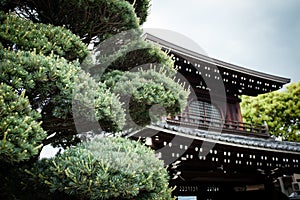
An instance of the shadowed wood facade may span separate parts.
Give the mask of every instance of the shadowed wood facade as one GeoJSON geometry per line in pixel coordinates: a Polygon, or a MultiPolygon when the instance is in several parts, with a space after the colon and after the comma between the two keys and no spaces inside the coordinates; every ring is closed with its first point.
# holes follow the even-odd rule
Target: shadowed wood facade
{"type": "Polygon", "coordinates": [[[248,199],[260,197],[264,199],[280,199],[281,194],[274,191],[274,182],[280,176],[299,172],[300,158],[300,145],[296,143],[277,141],[269,135],[267,126],[260,124],[252,124],[244,123],[242,119],[239,95],[255,96],[280,89],[285,84],[290,83],[288,79],[248,69],[208,57],[167,41],[151,33],[147,33],[143,36],[148,40],[158,44],[171,55],[179,72],[188,82],[195,94],[190,96],[188,105],[184,112],[177,116],[169,116],[161,122],[152,125],[138,132],[127,136],[133,139],[144,141],[156,151],[158,156],[168,164],[168,168],[171,178],[170,185],[177,186],[173,193],[177,196],[192,196],[198,199],[208,200],[229,198],[234,199],[248,199]]]}

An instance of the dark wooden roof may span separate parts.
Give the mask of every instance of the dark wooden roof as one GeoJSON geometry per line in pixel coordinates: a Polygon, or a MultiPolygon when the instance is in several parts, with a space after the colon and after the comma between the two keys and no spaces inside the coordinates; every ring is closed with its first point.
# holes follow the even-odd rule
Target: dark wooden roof
{"type": "MultiPolygon", "coordinates": [[[[174,43],[168,41],[168,39],[160,37],[155,34],[146,32],[144,34],[144,38],[149,41],[156,43],[161,46],[161,48],[167,51],[174,56],[175,65],[180,65],[178,69],[184,68],[188,68],[188,70],[181,70],[192,73],[194,77],[196,72],[198,76],[199,71],[204,70],[204,74],[200,72],[201,76],[207,73],[210,73],[209,77],[219,80],[217,76],[221,76],[220,80],[224,81],[226,92],[231,94],[235,96],[243,94],[253,96],[277,90],[283,87],[283,85],[289,83],[290,79],[277,76],[257,71],[225,62],[202,54],[190,49],[195,49],[194,47],[184,46],[184,47],[174,43]],[[211,70],[214,66],[216,70],[211,70]]],[[[204,87],[201,85],[196,87],[204,87]]],[[[197,79],[201,79],[200,77],[197,79]]]]}
{"type": "Polygon", "coordinates": [[[184,137],[188,137],[194,139],[207,141],[226,145],[230,146],[246,148],[250,150],[251,149],[266,151],[277,152],[300,155],[300,147],[299,143],[294,142],[282,141],[277,141],[272,138],[268,139],[260,138],[256,138],[245,136],[226,133],[220,133],[191,128],[177,126],[164,123],[157,123],[154,125],[148,126],[148,128],[160,131],[168,132],[174,135],[179,135],[184,137]]]}
{"type": "MultiPolygon", "coordinates": [[[[181,171],[181,176],[187,181],[195,181],[202,177],[206,173],[223,171],[223,174],[230,174],[231,176],[235,174],[255,174],[259,171],[266,172],[275,172],[279,175],[296,173],[300,173],[300,147],[298,143],[282,141],[277,141],[271,138],[269,139],[257,138],[220,133],[213,131],[202,130],[177,126],[166,124],[161,122],[148,126],[142,130],[130,133],[126,137],[144,142],[156,151],[159,158],[165,162],[171,169],[180,163],[176,170],[181,171]],[[147,139],[151,139],[152,142],[147,144],[147,139]]],[[[223,180],[224,176],[217,176],[218,177],[223,180]]],[[[207,180],[206,175],[203,179],[207,180]]]]}

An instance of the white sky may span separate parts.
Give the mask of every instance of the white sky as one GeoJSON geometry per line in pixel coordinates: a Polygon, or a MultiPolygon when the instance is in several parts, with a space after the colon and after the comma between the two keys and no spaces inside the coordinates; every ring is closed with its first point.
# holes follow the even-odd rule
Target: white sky
{"type": "Polygon", "coordinates": [[[300,0],[152,0],[152,5],[149,16],[143,28],[160,28],[172,30],[182,34],[193,40],[204,49],[208,56],[227,62],[260,71],[275,75],[291,78],[294,83],[300,80],[300,0]]]}

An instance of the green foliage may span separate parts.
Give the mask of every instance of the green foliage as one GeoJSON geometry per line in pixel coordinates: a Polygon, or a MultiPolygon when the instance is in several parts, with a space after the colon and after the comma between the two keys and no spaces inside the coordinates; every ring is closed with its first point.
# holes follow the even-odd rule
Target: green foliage
{"type": "MultiPolygon", "coordinates": [[[[71,138],[76,139],[73,135],[77,133],[74,123],[72,109],[72,101],[75,85],[78,91],[79,83],[83,89],[90,88],[96,88],[91,85],[96,85],[97,94],[93,91],[90,95],[80,99],[84,103],[86,98],[94,100],[93,104],[97,103],[95,107],[96,112],[93,119],[89,118],[85,123],[93,121],[99,121],[104,126],[101,128],[111,131],[117,131],[121,129],[124,124],[124,112],[117,97],[101,87],[98,88],[98,83],[90,81],[91,77],[82,71],[77,61],[70,62],[60,56],[72,55],[80,57],[86,55],[86,46],[80,42],[79,38],[70,32],[62,28],[33,23],[27,20],[18,19],[18,17],[9,15],[0,14],[4,20],[0,30],[1,42],[8,44],[16,44],[19,50],[16,52],[10,47],[6,49],[0,48],[0,55],[1,61],[0,70],[0,77],[1,81],[11,86],[18,91],[25,89],[31,105],[35,109],[41,109],[44,130],[50,135],[56,132],[56,136],[49,141],[44,141],[45,144],[62,139],[67,141],[71,138]],[[4,30],[10,30],[7,35],[4,30]],[[22,38],[24,34],[27,39],[22,38]],[[60,34],[55,30],[60,30],[60,34]],[[72,49],[75,49],[72,54],[72,49]]],[[[86,113],[82,118],[87,119],[86,113]]]]}
{"type": "Polygon", "coordinates": [[[78,128],[81,128],[83,132],[93,131],[91,128],[90,124],[94,122],[100,123],[96,127],[95,125],[96,130],[101,127],[103,131],[116,132],[122,130],[125,123],[125,114],[118,96],[111,92],[109,88],[107,88],[105,84],[95,82],[91,77],[87,76],[88,74],[81,72],[78,79],[75,81],[76,85],[73,91],[73,101],[72,108],[74,116],[77,120],[82,120],[77,122],[79,123],[76,131],[82,132],[78,128]],[[87,128],[83,127],[87,124],[87,128]]]}
{"type": "Polygon", "coordinates": [[[137,16],[139,19],[139,23],[142,24],[145,22],[148,15],[148,11],[150,7],[150,0],[125,0],[127,1],[131,4],[132,4],[135,10],[135,12],[137,16]]]}
{"type": "Polygon", "coordinates": [[[125,123],[124,112],[117,97],[108,90],[94,81],[89,75],[82,71],[77,62],[71,63],[64,59],[56,56],[52,54],[48,56],[40,55],[33,52],[21,51],[15,52],[4,49],[0,51],[0,57],[2,61],[0,68],[0,79],[5,83],[11,85],[14,89],[19,90],[26,89],[26,94],[30,101],[32,107],[36,109],[41,109],[44,130],[50,135],[56,132],[56,140],[64,135],[71,136],[78,133],[75,129],[72,108],[72,104],[73,98],[77,98],[79,104],[87,104],[87,101],[91,101],[92,105],[91,109],[95,110],[94,114],[82,112],[81,118],[87,120],[83,123],[89,123],[92,121],[98,121],[104,126],[101,128],[111,131],[117,131],[121,129],[125,123]],[[77,92],[82,89],[85,92],[77,92]]]}
{"type": "Polygon", "coordinates": [[[121,131],[127,118],[122,101],[129,102],[129,113],[141,126],[150,123],[149,107],[159,104],[168,113],[178,113],[184,106],[188,93],[185,88],[173,80],[176,72],[173,68],[173,61],[157,47],[142,40],[140,30],[135,29],[136,38],[128,38],[129,43],[123,43],[118,50],[99,55],[100,63],[109,63],[104,74],[100,73],[93,73],[95,68],[86,67],[80,64],[88,54],[87,47],[80,39],[87,43],[96,36],[102,41],[120,32],[135,28],[146,19],[149,0],[126,1],[122,0],[37,0],[10,0],[0,2],[0,83],[0,135],[1,159],[0,172],[1,188],[0,198],[37,199],[170,199],[171,191],[168,187],[168,176],[162,162],[155,158],[154,153],[138,143],[119,138],[105,138],[88,143],[79,144],[77,133],[98,132],[100,128],[110,132],[121,131]],[[47,144],[58,145],[69,148],[62,154],[48,160],[37,161],[41,145],[47,144]],[[162,71],[148,70],[132,72],[136,67],[148,63],[160,63],[162,71]],[[34,165],[33,171],[28,170],[34,165]]]}
{"type": "Polygon", "coordinates": [[[39,153],[39,150],[42,146],[42,141],[46,136],[45,132],[41,127],[41,123],[37,121],[41,116],[36,112],[32,111],[28,100],[25,96],[24,98],[25,90],[19,95],[9,86],[1,82],[0,87],[0,140],[0,158],[1,162],[12,163],[16,163],[27,160],[31,157],[39,153]]]}
{"type": "Polygon", "coordinates": [[[174,115],[182,112],[186,105],[186,100],[189,94],[189,92],[185,89],[183,85],[180,85],[166,75],[162,68],[160,71],[156,71],[156,68],[146,70],[142,70],[135,72],[126,72],[114,71],[105,75],[105,78],[107,86],[112,89],[115,93],[120,94],[121,101],[126,102],[124,106],[128,106],[130,114],[131,115],[126,118],[131,117],[136,124],[144,126],[164,115],[174,115]],[[149,111],[152,106],[158,106],[156,110],[149,111]]]}
{"type": "Polygon", "coordinates": [[[162,51],[159,47],[151,42],[144,40],[141,35],[143,33],[138,29],[131,30],[121,33],[102,42],[93,50],[92,55],[95,55],[94,61],[92,58],[85,60],[82,64],[82,68],[92,74],[93,77],[99,79],[104,73],[109,72],[116,70],[125,71],[129,71],[134,70],[138,67],[149,64],[157,64],[160,68],[164,68],[165,74],[168,76],[172,77],[178,72],[174,68],[174,62],[170,56],[166,52],[162,51]]]}
{"type": "MultiPolygon", "coordinates": [[[[88,95],[84,98],[80,98],[81,105],[85,103],[87,98],[92,98],[94,102],[98,104],[95,107],[96,112],[94,118],[87,119],[87,114],[82,116],[86,123],[93,121],[97,121],[101,122],[102,128],[111,131],[117,131],[121,129],[125,122],[124,115],[121,105],[117,97],[102,87],[98,87],[98,83],[91,81],[91,77],[80,69],[79,63],[75,61],[70,62],[63,58],[53,54],[47,56],[39,52],[39,54],[34,51],[23,51],[19,50],[16,52],[10,49],[0,49],[0,57],[1,61],[0,72],[0,78],[2,82],[11,86],[18,91],[25,89],[32,108],[41,110],[43,123],[42,125],[49,135],[56,133],[55,137],[48,141],[44,141],[45,144],[62,139],[68,142],[70,137],[76,139],[73,135],[78,133],[75,127],[73,118],[72,103],[75,86],[78,90],[80,82],[82,88],[87,92],[90,91],[94,96],[88,95]],[[97,93],[91,92],[91,88],[96,88],[97,93]]],[[[24,45],[30,46],[28,43],[24,45]]],[[[31,23],[32,27],[35,24],[31,23]]],[[[34,35],[34,33],[27,32],[34,35]]],[[[77,110],[76,112],[81,112],[77,110]]]]}
{"type": "Polygon", "coordinates": [[[0,42],[7,47],[14,45],[20,50],[29,51],[34,51],[39,54],[40,53],[46,55],[55,54],[65,58],[68,60],[73,60],[77,59],[82,60],[86,57],[87,53],[87,48],[85,44],[80,41],[79,37],[73,34],[68,30],[62,27],[55,26],[51,25],[47,25],[39,23],[34,23],[28,20],[23,19],[15,15],[11,14],[5,14],[2,12],[0,12],[0,42]]]}
{"type": "Polygon", "coordinates": [[[144,65],[145,64],[153,63],[160,64],[160,66],[165,68],[166,74],[168,76],[173,76],[177,72],[174,68],[174,62],[171,58],[171,57],[167,55],[167,53],[162,51],[158,46],[153,44],[153,43],[146,41],[141,38],[138,38],[133,42],[125,47],[122,51],[118,51],[117,57],[114,61],[110,66],[111,71],[112,70],[118,70],[125,71],[130,70],[135,67],[144,65]],[[126,66],[130,66],[127,70],[126,66]],[[136,49],[132,51],[129,50],[132,49],[136,49]]]}
{"type": "Polygon", "coordinates": [[[171,199],[171,190],[168,186],[168,173],[164,167],[163,162],[156,159],[153,151],[137,142],[122,138],[106,138],[104,137],[69,149],[52,159],[46,159],[39,161],[33,170],[33,179],[47,186],[51,193],[62,192],[73,199],[140,199],[155,200],[159,199],[164,200],[171,199]]]}
{"type": "MultiPolygon", "coordinates": [[[[46,24],[51,24],[57,26],[64,26],[69,29],[75,34],[79,36],[88,44],[93,37],[98,36],[101,40],[106,38],[119,32],[135,28],[138,28],[139,21],[136,15],[134,7],[129,2],[122,0],[50,0],[25,0],[21,1],[17,0],[12,0],[9,2],[3,3],[2,8],[8,11],[8,9],[14,9],[24,17],[33,21],[34,22],[38,22],[46,24]],[[32,15],[32,9],[36,11],[36,13],[32,15]]],[[[139,5],[139,13],[144,16],[142,13],[147,6],[139,5]]]]}
{"type": "Polygon", "coordinates": [[[132,30],[125,33],[122,33],[99,44],[93,52],[95,59],[88,59],[88,62],[83,62],[81,66],[86,71],[90,73],[95,79],[105,83],[113,92],[119,94],[121,98],[120,101],[124,103],[123,106],[126,111],[126,128],[132,127],[136,124],[143,126],[148,125],[152,121],[158,120],[161,115],[176,114],[180,113],[185,106],[189,92],[181,85],[175,82],[176,71],[174,68],[174,63],[167,53],[162,51],[152,43],[142,40],[140,34],[142,33],[138,30],[132,30]],[[154,110],[152,106],[157,106],[154,110]],[[145,69],[139,71],[138,69],[145,69]]]}
{"type": "Polygon", "coordinates": [[[284,140],[292,141],[296,141],[300,142],[300,136],[299,132],[300,128],[300,105],[299,101],[300,95],[300,82],[297,83],[293,83],[287,86],[286,90],[281,91],[277,91],[270,93],[265,94],[254,97],[243,96],[241,105],[242,109],[242,113],[243,117],[246,122],[262,124],[267,123],[269,129],[269,133],[277,137],[280,136],[284,140]]]}

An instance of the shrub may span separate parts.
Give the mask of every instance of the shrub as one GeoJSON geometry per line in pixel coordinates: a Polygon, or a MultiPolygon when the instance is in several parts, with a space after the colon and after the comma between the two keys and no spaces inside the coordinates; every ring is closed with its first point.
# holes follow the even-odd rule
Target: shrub
{"type": "Polygon", "coordinates": [[[31,109],[28,99],[24,96],[25,92],[23,91],[21,95],[17,95],[15,91],[9,86],[1,82],[0,87],[0,147],[1,149],[0,154],[0,158],[1,162],[11,163],[16,163],[27,160],[31,157],[39,153],[39,150],[42,146],[41,142],[46,136],[45,131],[40,127],[41,123],[36,121],[40,116],[39,114],[31,109]]]}
{"type": "Polygon", "coordinates": [[[61,154],[52,159],[45,159],[40,161],[34,169],[36,176],[35,178],[40,179],[38,182],[44,182],[52,193],[61,192],[76,199],[160,199],[164,200],[171,199],[171,190],[168,186],[168,174],[163,164],[163,161],[158,160],[152,150],[144,146],[138,142],[122,138],[103,137],[80,145],[76,147],[68,149],[61,154]]]}

